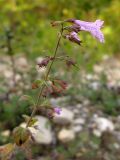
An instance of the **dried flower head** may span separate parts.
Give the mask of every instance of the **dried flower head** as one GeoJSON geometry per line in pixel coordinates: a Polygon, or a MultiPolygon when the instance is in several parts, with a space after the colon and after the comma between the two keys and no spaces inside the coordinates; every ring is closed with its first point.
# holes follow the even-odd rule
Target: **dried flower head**
{"type": "Polygon", "coordinates": [[[82,42],[79,38],[77,33],[75,31],[71,31],[73,32],[70,32],[63,37],[67,39],[68,39],[73,42],[79,44],[77,45],[81,45],[81,41],[82,42]]]}
{"type": "Polygon", "coordinates": [[[59,85],[64,91],[67,87],[68,86],[66,82],[60,79],[55,79],[54,82],[55,83],[59,85]]]}
{"type": "Polygon", "coordinates": [[[47,57],[45,58],[41,61],[41,62],[37,64],[39,67],[46,67],[48,64],[53,58],[54,57],[47,57]]]}
{"type": "Polygon", "coordinates": [[[49,96],[50,95],[54,97],[57,97],[58,95],[63,93],[64,91],[64,89],[65,91],[67,87],[67,83],[64,81],[59,79],[55,79],[50,82],[53,82],[49,85],[51,86],[46,86],[44,89],[42,96],[45,97],[49,96]]]}

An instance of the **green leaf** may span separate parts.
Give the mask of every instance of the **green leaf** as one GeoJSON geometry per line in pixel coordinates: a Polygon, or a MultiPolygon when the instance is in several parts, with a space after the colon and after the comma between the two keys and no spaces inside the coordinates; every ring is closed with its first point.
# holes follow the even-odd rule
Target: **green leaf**
{"type": "Polygon", "coordinates": [[[34,81],[34,84],[40,85],[43,84],[43,81],[38,79],[34,81]]]}
{"type": "MultiPolygon", "coordinates": [[[[36,118],[32,118],[29,123],[28,127],[30,127],[34,125],[37,121],[37,119],[36,118]]],[[[22,116],[25,120],[26,124],[29,120],[30,118],[30,116],[26,115],[22,115],[22,116]]]]}

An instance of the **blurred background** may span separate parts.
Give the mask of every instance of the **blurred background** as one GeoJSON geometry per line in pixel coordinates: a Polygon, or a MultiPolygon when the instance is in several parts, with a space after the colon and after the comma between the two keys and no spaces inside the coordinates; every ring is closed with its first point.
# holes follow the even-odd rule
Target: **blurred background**
{"type": "MultiPolygon", "coordinates": [[[[35,134],[37,134],[36,143],[32,147],[32,152],[34,160],[108,160],[120,160],[119,150],[120,152],[120,65],[120,47],[119,43],[120,39],[120,0],[73,0],[58,0],[0,0],[0,82],[0,145],[2,145],[12,141],[11,135],[13,129],[24,121],[22,117],[23,114],[30,114],[31,110],[28,103],[19,102],[19,97],[24,94],[27,94],[35,96],[38,91],[31,90],[31,85],[34,80],[42,77],[46,70],[45,68],[39,69],[36,64],[42,60],[46,56],[51,56],[53,55],[58,33],[58,28],[51,27],[51,21],[58,20],[65,20],[69,18],[73,18],[88,21],[94,21],[98,19],[104,20],[104,27],[102,30],[105,37],[105,43],[102,44],[97,41],[87,32],[82,32],[79,34],[83,44],[79,46],[64,39],[62,41],[58,53],[61,56],[65,55],[71,57],[77,64],[78,68],[68,67],[62,62],[56,62],[52,69],[52,74],[59,77],[68,83],[68,90],[62,95],[55,97],[50,97],[51,104],[62,107],[62,114],[53,121],[51,121],[37,113],[38,118],[41,126],[40,131],[35,134]],[[47,122],[48,127],[45,126],[47,122]]],[[[14,159],[19,160],[26,160],[25,156],[22,151],[18,151],[14,159]]]]}

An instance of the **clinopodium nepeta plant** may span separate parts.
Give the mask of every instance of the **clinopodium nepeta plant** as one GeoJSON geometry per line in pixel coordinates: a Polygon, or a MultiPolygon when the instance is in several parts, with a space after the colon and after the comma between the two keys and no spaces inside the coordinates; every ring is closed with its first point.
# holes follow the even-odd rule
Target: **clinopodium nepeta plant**
{"type": "MultiPolygon", "coordinates": [[[[61,113],[61,109],[60,108],[56,106],[52,106],[49,101],[48,98],[49,95],[53,95],[55,96],[60,94],[66,90],[67,86],[66,82],[60,79],[60,77],[53,77],[50,75],[51,69],[55,61],[59,59],[65,61],[68,66],[76,66],[76,64],[73,60],[66,56],[62,57],[58,56],[57,53],[60,43],[61,39],[64,38],[70,41],[79,45],[81,45],[81,41],[78,35],[81,31],[85,31],[90,32],[91,35],[96,38],[102,43],[104,42],[104,36],[100,29],[102,28],[104,21],[98,20],[94,22],[87,22],[79,20],[73,19],[68,19],[64,21],[55,21],[50,24],[53,25],[51,26],[60,28],[59,34],[58,36],[58,40],[55,48],[54,55],[50,57],[49,56],[44,58],[40,63],[38,63],[39,68],[46,67],[47,67],[47,71],[43,79],[39,79],[34,81],[32,85],[32,89],[39,89],[39,91],[36,102],[31,96],[25,95],[23,95],[20,99],[20,101],[29,101],[29,102],[32,106],[32,112],[30,116],[26,115],[23,115],[24,119],[25,119],[26,125],[24,128],[20,126],[16,127],[13,131],[13,143],[10,143],[0,147],[0,158],[4,160],[6,159],[10,159],[15,153],[16,149],[20,148],[25,149],[27,149],[27,145],[32,142],[33,138],[32,134],[29,129],[29,127],[34,127],[35,123],[36,123],[37,119],[34,118],[35,115],[37,110],[41,111],[41,113],[48,117],[52,119],[55,115],[55,114],[59,114],[61,113]]],[[[30,159],[31,159],[30,154],[28,154],[29,158],[30,159]]]]}

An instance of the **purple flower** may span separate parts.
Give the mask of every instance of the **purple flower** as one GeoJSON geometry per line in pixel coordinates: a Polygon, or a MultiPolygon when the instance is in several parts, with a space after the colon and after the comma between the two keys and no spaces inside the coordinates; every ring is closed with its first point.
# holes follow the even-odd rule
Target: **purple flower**
{"type": "Polygon", "coordinates": [[[59,115],[60,115],[60,114],[62,110],[61,108],[57,107],[55,107],[54,110],[55,113],[59,115]]]}
{"type": "Polygon", "coordinates": [[[96,20],[95,22],[89,22],[78,20],[70,19],[66,21],[74,23],[74,25],[78,25],[80,28],[80,30],[87,31],[91,33],[93,37],[97,38],[101,43],[104,43],[104,36],[100,29],[102,28],[104,21],[100,20],[96,20]]]}
{"type": "Polygon", "coordinates": [[[64,36],[66,37],[64,38],[68,39],[73,42],[78,44],[79,46],[81,42],[81,41],[78,36],[76,32],[73,31],[68,34],[64,36]]]}

